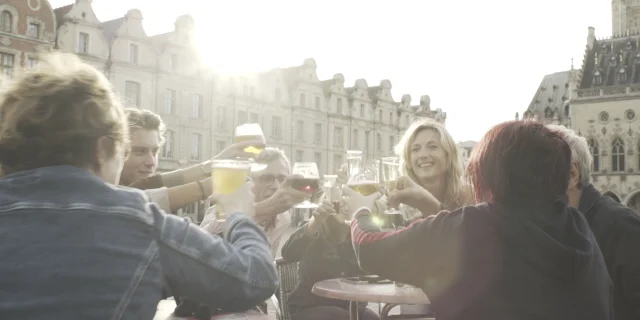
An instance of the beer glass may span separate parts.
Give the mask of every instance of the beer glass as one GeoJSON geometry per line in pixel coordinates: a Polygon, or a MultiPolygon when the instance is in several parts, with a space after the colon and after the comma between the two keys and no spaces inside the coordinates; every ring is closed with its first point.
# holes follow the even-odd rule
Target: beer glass
{"type": "Polygon", "coordinates": [[[292,174],[302,175],[302,178],[293,180],[292,185],[293,188],[309,194],[313,201],[306,200],[294,207],[299,208],[311,209],[316,208],[320,205],[314,202],[318,200],[317,198],[322,191],[320,188],[320,178],[316,162],[296,162],[293,167],[292,174]]]}
{"type": "MultiPolygon", "coordinates": [[[[223,195],[229,195],[236,191],[246,183],[253,162],[248,160],[213,160],[211,173],[213,190],[214,194],[223,195]]],[[[224,210],[219,204],[216,204],[217,219],[224,219],[225,215],[224,210]]]]}
{"type": "Polygon", "coordinates": [[[262,129],[259,124],[255,123],[246,123],[238,126],[235,130],[233,141],[235,143],[239,143],[249,141],[262,141],[253,146],[249,146],[244,149],[245,152],[255,154],[257,155],[264,151],[266,144],[266,140],[262,129]]]}
{"type": "Polygon", "coordinates": [[[347,183],[347,186],[359,193],[365,196],[367,196],[379,191],[380,189],[378,175],[376,171],[373,167],[364,170],[363,172],[352,175],[347,183]]]}
{"type": "Polygon", "coordinates": [[[325,199],[331,201],[334,207],[334,210],[338,213],[340,213],[340,204],[342,196],[341,191],[337,185],[337,181],[338,175],[324,175],[324,183],[323,190],[324,188],[325,199]]]}
{"type": "Polygon", "coordinates": [[[359,174],[362,168],[362,164],[363,158],[362,151],[358,150],[347,150],[347,155],[346,159],[348,168],[348,173],[349,177],[359,174]]]}
{"type": "MultiPolygon", "coordinates": [[[[399,162],[397,157],[386,157],[381,159],[381,168],[382,174],[381,174],[387,194],[397,189],[397,180],[399,177],[399,162]]],[[[387,210],[383,213],[388,214],[401,214],[403,213],[396,208],[387,208],[387,210]]]]}

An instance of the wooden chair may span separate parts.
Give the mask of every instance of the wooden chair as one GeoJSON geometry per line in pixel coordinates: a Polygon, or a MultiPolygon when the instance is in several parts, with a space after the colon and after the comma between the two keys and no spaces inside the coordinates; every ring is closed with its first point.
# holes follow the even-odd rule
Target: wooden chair
{"type": "Polygon", "coordinates": [[[278,258],[275,262],[280,282],[280,286],[276,296],[275,294],[271,299],[276,311],[276,318],[279,320],[290,320],[290,316],[289,314],[287,300],[290,293],[295,287],[298,282],[298,276],[297,272],[298,266],[297,262],[292,263],[287,261],[282,258],[278,258]]]}

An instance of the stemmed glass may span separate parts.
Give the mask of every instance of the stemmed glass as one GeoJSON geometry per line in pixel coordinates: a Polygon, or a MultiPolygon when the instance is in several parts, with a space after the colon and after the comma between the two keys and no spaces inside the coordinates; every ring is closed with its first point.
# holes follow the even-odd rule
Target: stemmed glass
{"type": "Polygon", "coordinates": [[[337,184],[337,180],[338,176],[336,175],[324,175],[324,183],[323,190],[324,188],[325,199],[326,199],[332,202],[335,211],[339,214],[340,212],[340,204],[342,196],[341,190],[337,184]]]}
{"type": "MultiPolygon", "coordinates": [[[[381,159],[382,178],[384,181],[384,185],[387,192],[391,192],[397,189],[397,180],[399,176],[399,162],[397,157],[386,157],[381,159]]],[[[388,214],[402,214],[402,212],[396,208],[389,208],[383,213],[388,214]]]]}
{"type": "MultiPolygon", "coordinates": [[[[375,167],[371,166],[366,168],[360,173],[358,173],[350,177],[349,181],[347,182],[347,186],[357,192],[365,196],[367,196],[379,191],[380,192],[379,175],[375,167]]],[[[385,224],[383,219],[377,215],[372,218],[377,225],[382,226],[385,224]]]]}
{"type": "MultiPolygon", "coordinates": [[[[258,123],[245,123],[247,124],[242,124],[237,127],[236,126],[233,142],[238,143],[249,141],[261,141],[255,145],[248,146],[243,150],[247,153],[258,155],[263,152],[266,146],[266,140],[263,131],[261,127],[258,123]]],[[[258,164],[254,163],[252,166],[252,171],[258,171],[266,168],[266,165],[262,164],[258,164]]],[[[249,159],[254,160],[254,156],[249,159]]]]}
{"type": "MultiPolygon", "coordinates": [[[[320,189],[320,180],[319,171],[316,162],[295,162],[291,173],[302,176],[302,178],[293,180],[292,185],[293,188],[309,194],[314,201],[319,200],[313,198],[318,196],[318,192],[323,192],[320,189]]],[[[308,200],[306,200],[295,206],[295,208],[308,209],[318,208],[318,204],[308,200]]]]}
{"type": "Polygon", "coordinates": [[[346,159],[348,168],[348,174],[350,177],[360,173],[360,172],[362,168],[362,164],[363,158],[362,151],[358,150],[347,150],[347,155],[346,159]]]}
{"type": "MultiPolygon", "coordinates": [[[[211,173],[212,181],[212,187],[215,194],[224,195],[230,195],[245,184],[252,166],[252,162],[248,160],[214,160],[212,163],[212,169],[211,173]]],[[[224,209],[219,204],[215,204],[218,219],[225,219],[225,214],[224,209]]]]}

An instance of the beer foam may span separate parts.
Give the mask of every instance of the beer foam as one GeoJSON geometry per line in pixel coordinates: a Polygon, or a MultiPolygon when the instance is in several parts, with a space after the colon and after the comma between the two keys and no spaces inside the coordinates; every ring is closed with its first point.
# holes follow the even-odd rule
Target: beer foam
{"type": "Polygon", "coordinates": [[[247,170],[252,166],[248,163],[214,163],[212,166],[213,169],[230,169],[243,170],[247,170]]]}
{"type": "Polygon", "coordinates": [[[363,181],[352,182],[348,183],[348,187],[357,186],[376,185],[376,187],[379,183],[375,181],[369,180],[365,180],[363,181]]]}

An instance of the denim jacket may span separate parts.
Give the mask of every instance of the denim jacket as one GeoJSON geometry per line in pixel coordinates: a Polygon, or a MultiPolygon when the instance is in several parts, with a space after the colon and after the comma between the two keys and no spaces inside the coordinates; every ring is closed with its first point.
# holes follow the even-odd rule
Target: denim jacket
{"type": "Polygon", "coordinates": [[[53,166],[12,174],[0,179],[0,319],[153,319],[163,289],[167,288],[175,295],[188,296],[201,303],[218,306],[230,311],[245,310],[269,298],[278,286],[277,276],[266,237],[259,227],[248,217],[236,212],[228,216],[228,227],[223,239],[205,232],[185,219],[165,214],[150,203],[143,193],[133,189],[107,184],[88,171],[72,166],[53,166]]]}

